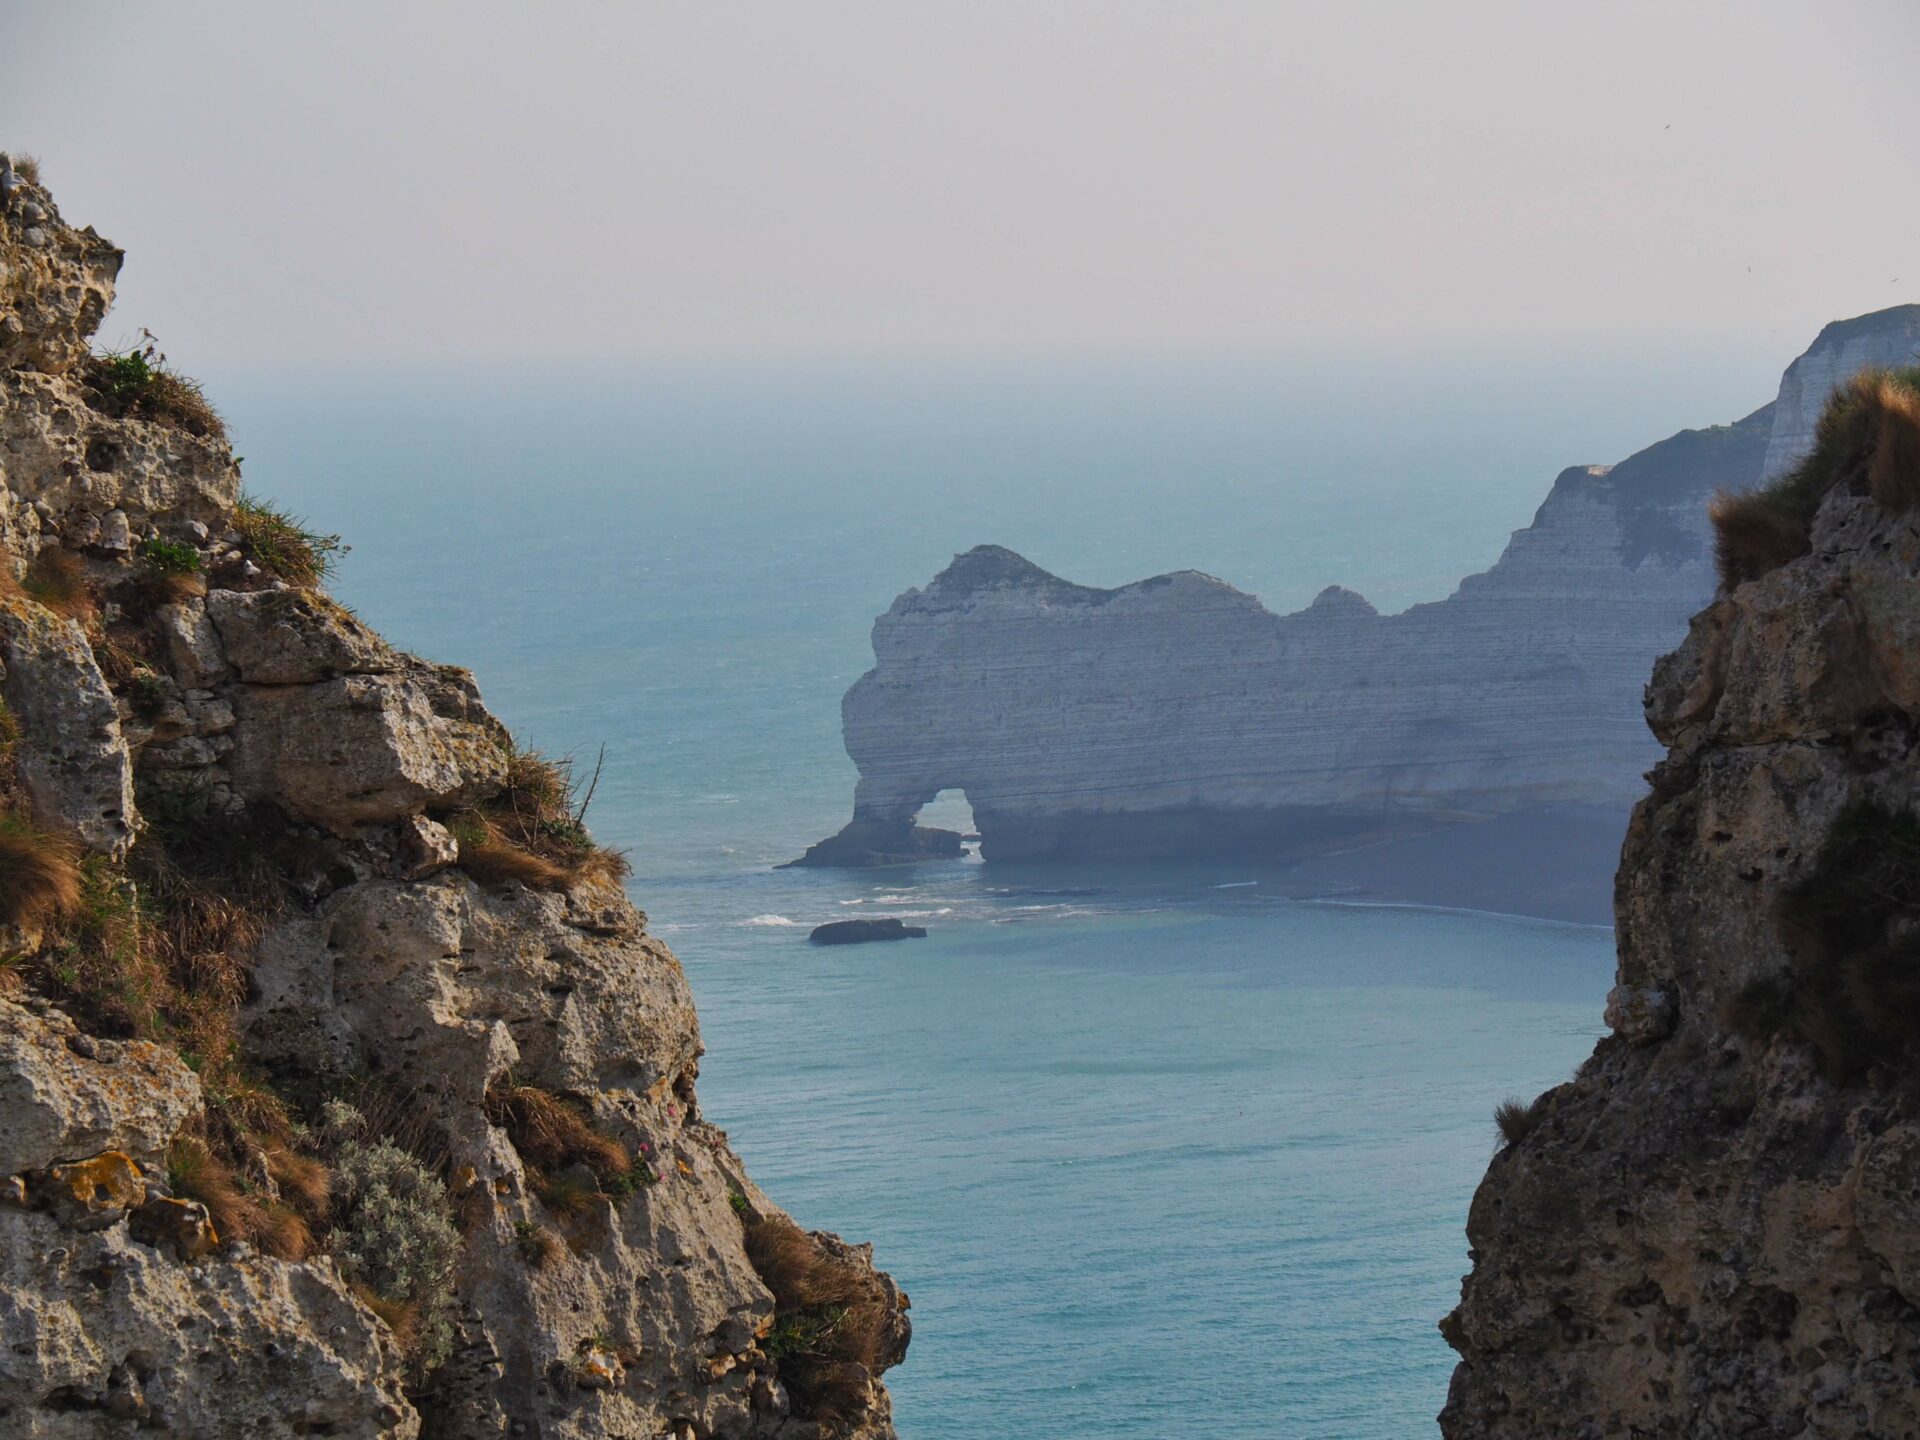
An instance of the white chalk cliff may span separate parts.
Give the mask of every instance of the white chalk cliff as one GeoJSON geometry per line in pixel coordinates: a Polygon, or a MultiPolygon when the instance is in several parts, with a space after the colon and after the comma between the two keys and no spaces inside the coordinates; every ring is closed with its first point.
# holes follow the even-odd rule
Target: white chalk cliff
{"type": "Polygon", "coordinates": [[[1735,424],[1679,433],[1614,466],[1569,468],[1491,570],[1465,578],[1448,599],[1383,616],[1358,594],[1332,586],[1303,611],[1279,617],[1225,582],[1188,570],[1105,591],[1072,584],[995,545],[957,556],[926,588],[906,591],[873,626],[874,665],[843,698],[844,744],[860,771],[853,820],[801,863],[863,865],[958,852],[958,836],[915,827],[917,811],[945,788],[965,791],[988,859],[1097,855],[1299,854],[1557,803],[1628,809],[1660,752],[1641,718],[1641,690],[1653,659],[1675,646],[1715,588],[1705,504],[1716,489],[1746,489],[1804,454],[1831,384],[1867,365],[1905,363],[1920,353],[1920,305],[1831,324],[1786,373],[1777,400],[1735,424]]]}

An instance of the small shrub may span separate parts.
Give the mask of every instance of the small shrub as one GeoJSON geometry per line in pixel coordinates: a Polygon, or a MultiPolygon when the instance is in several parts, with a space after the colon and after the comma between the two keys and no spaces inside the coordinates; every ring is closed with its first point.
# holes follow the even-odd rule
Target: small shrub
{"type": "Polygon", "coordinates": [[[241,494],[232,517],[233,528],[240,536],[242,549],[255,564],[290,584],[304,588],[317,588],[329,578],[338,557],[349,549],[338,535],[327,535],[307,529],[299,520],[256,496],[241,494]]]}
{"type": "Polygon", "coordinates": [[[78,849],[68,841],[39,830],[17,814],[0,814],[0,922],[34,929],[70,915],[79,910],[83,892],[83,876],[78,849]]]}
{"type": "Polygon", "coordinates": [[[798,1413],[817,1422],[828,1434],[844,1433],[860,1422],[871,1402],[871,1381],[904,1354],[905,1328],[886,1289],[870,1270],[842,1255],[783,1216],[769,1216],[747,1223],[744,1236],[748,1258],[775,1299],[775,1322],[763,1346],[788,1387],[798,1413]]]}
{"type": "Polygon", "coordinates": [[[142,330],[142,344],[130,350],[91,356],[82,374],[90,389],[97,409],[116,418],[132,417],[167,424],[199,438],[223,441],[226,436],[225,423],[206,398],[198,382],[172,371],[151,332],[142,330]]]}
{"type": "Polygon", "coordinates": [[[1518,1145],[1537,1127],[1545,1115],[1547,1095],[1543,1094],[1530,1102],[1514,1097],[1501,1102],[1495,1109],[1494,1116],[1497,1129],[1505,1145],[1518,1145]]]}
{"type": "Polygon", "coordinates": [[[407,1348],[416,1376],[425,1377],[452,1353],[456,1304],[452,1283],[461,1245],[443,1184],[411,1156],[388,1141],[368,1139],[365,1119],[348,1105],[332,1101],[322,1109],[322,1142],[328,1152],[334,1176],[334,1226],[330,1244],[343,1273],[389,1310],[381,1312],[407,1348]]]}
{"type": "Polygon", "coordinates": [[[1920,503],[1920,368],[1893,370],[1869,369],[1835,389],[1817,425],[1814,448],[1799,466],[1760,490],[1715,496],[1709,511],[1716,533],[1716,559],[1723,584],[1731,586],[1756,578],[1808,552],[1813,519],[1826,495],[1837,487],[1868,496],[1890,509],[1906,510],[1920,503]]]}
{"type": "Polygon", "coordinates": [[[730,1207],[736,1215],[744,1217],[751,1215],[751,1206],[745,1194],[737,1188],[730,1189],[728,1198],[730,1207]]]}
{"type": "Polygon", "coordinates": [[[15,153],[10,156],[12,169],[29,183],[38,186],[42,185],[40,161],[35,155],[15,153]]]}
{"type": "Polygon", "coordinates": [[[202,560],[199,550],[188,542],[170,542],[153,536],[142,543],[139,553],[146,564],[145,586],[148,607],[153,608],[204,593],[205,585],[201,578],[202,560]]]}

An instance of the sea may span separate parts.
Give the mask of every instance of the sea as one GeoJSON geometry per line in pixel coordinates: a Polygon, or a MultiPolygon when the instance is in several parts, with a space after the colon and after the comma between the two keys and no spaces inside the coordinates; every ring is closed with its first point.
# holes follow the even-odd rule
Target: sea
{"type": "MultiPolygon", "coordinates": [[[[1457,1300],[1469,1200],[1494,1148],[1493,1106],[1565,1080],[1594,1045],[1614,962],[1611,931],[1482,913],[1295,901],[1253,863],[1005,868],[969,860],[867,873],[776,869],[847,819],[855,773],[839,742],[839,696],[869,664],[871,619],[972,544],[1003,543],[1074,581],[1102,586],[1197,567],[1292,610],[1339,582],[1389,611],[1436,598],[1493,561],[1565,464],[1611,461],[1678,428],[1743,415],[1772,392],[1768,358],[1624,348],[1529,354],[1484,347],[1472,353],[719,361],[278,371],[267,365],[208,376],[234,431],[248,485],[351,543],[334,582],[338,596],[400,645],[475,669],[489,703],[523,742],[597,774],[588,823],[633,862],[630,892],[689,972],[707,1045],[699,1093],[762,1186],[804,1223],[865,1241],[911,1296],[915,1341],[889,1383],[908,1440],[1114,1440],[1175,1435],[1370,1440],[1433,1434],[1453,1360],[1435,1325],[1457,1300]],[[807,944],[812,925],[881,914],[926,926],[926,940],[838,949],[807,944]]],[[[944,795],[927,818],[964,827],[964,796],[944,795]]]]}

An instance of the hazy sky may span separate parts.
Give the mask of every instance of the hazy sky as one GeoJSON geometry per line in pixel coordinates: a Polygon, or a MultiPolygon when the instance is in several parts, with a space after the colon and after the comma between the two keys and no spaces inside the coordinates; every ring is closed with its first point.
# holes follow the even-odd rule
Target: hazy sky
{"type": "Polygon", "coordinates": [[[1287,349],[1316,346],[1764,342],[1787,358],[1826,319],[1920,296],[1920,4],[1913,0],[1694,0],[1179,3],[820,3],[166,3],[0,0],[0,145],[37,153],[69,219],[95,225],[131,252],[108,338],[146,324],[199,364],[691,355],[1287,349]]]}

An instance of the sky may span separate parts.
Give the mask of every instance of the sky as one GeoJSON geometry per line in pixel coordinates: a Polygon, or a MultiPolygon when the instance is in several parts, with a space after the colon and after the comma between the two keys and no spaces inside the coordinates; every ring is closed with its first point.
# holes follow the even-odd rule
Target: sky
{"type": "Polygon", "coordinates": [[[1919,297],[1920,5],[1911,0],[1611,0],[1607,5],[1478,0],[1315,3],[1113,0],[559,4],[0,1],[0,146],[36,154],[67,218],[95,226],[130,252],[107,341],[151,327],[173,351],[214,367],[762,357],[1237,353],[1601,346],[1764,347],[1775,368],[1828,319],[1919,297]]]}

